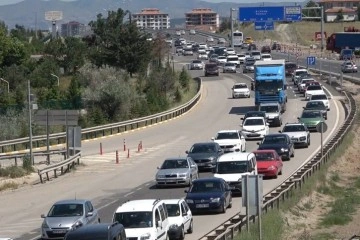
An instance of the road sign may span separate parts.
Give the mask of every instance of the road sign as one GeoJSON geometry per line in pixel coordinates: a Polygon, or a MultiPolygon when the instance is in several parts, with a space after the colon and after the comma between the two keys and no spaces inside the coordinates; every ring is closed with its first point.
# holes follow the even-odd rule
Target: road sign
{"type": "Polygon", "coordinates": [[[284,19],[284,6],[278,6],[274,7],[240,7],[239,10],[239,21],[244,22],[251,22],[272,21],[283,21],[284,19]]]}
{"type": "Polygon", "coordinates": [[[274,22],[272,21],[266,21],[262,22],[255,22],[255,30],[274,30],[274,22]]]}
{"type": "Polygon", "coordinates": [[[284,21],[301,21],[302,19],[302,11],[301,6],[285,6],[284,9],[284,21]]]}
{"type": "Polygon", "coordinates": [[[37,124],[40,125],[47,126],[45,125],[52,126],[59,125],[74,126],[78,125],[78,121],[79,113],[77,110],[38,110],[35,114],[34,119],[37,124]]]}
{"type": "Polygon", "coordinates": [[[307,65],[315,65],[316,63],[316,57],[314,56],[310,56],[308,57],[307,58],[307,65]]]}
{"type": "Polygon", "coordinates": [[[320,122],[320,123],[316,125],[316,128],[317,132],[323,133],[327,131],[328,127],[326,123],[324,122],[320,122]]]}
{"type": "Polygon", "coordinates": [[[63,12],[61,11],[49,11],[45,12],[45,20],[50,21],[58,21],[63,19],[63,12]]]}

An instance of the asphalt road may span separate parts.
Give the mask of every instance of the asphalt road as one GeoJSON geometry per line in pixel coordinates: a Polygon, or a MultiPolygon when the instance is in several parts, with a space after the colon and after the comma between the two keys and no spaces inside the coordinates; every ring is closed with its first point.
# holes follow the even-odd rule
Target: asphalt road
{"type": "MultiPolygon", "coordinates": [[[[234,82],[245,82],[249,84],[249,78],[240,73],[232,74],[222,74],[218,77],[203,77],[203,71],[191,71],[192,76],[202,76],[203,83],[201,100],[194,109],[180,117],[157,125],[117,135],[84,142],[82,151],[84,156],[82,160],[85,166],[81,166],[75,171],[46,183],[1,193],[0,204],[0,236],[12,237],[16,239],[38,239],[42,220],[39,214],[46,213],[54,202],[61,199],[76,198],[82,198],[91,199],[100,212],[101,218],[103,222],[111,221],[113,213],[122,202],[133,199],[158,198],[178,198],[185,197],[184,188],[178,188],[158,189],[154,188],[154,177],[158,167],[165,158],[173,156],[183,156],[193,143],[198,142],[209,141],[219,130],[228,129],[238,129],[240,125],[240,118],[245,112],[254,108],[254,99],[231,99],[231,88],[234,82]],[[115,163],[115,150],[120,150],[120,164],[115,163]],[[126,145],[130,150],[130,155],[127,159],[127,152],[123,152],[124,140],[126,145]],[[144,147],[140,152],[136,152],[137,146],[141,140],[144,147]],[[103,147],[103,155],[99,156],[99,146],[101,142],[103,147]]],[[[320,133],[311,133],[311,146],[307,149],[296,149],[294,158],[284,163],[283,175],[277,179],[265,180],[263,193],[269,192],[284,180],[310,158],[312,154],[320,148],[320,133]]],[[[229,209],[226,214],[216,214],[211,217],[207,215],[194,216],[194,233],[186,235],[186,239],[198,239],[243,209],[241,205],[241,198],[234,198],[233,208],[229,209]]],[[[344,119],[344,112],[336,96],[331,101],[332,108],[327,121],[329,131],[324,134],[325,142],[334,133],[344,119]]],[[[305,102],[290,87],[288,107],[284,115],[285,122],[296,122],[305,102]]],[[[176,67],[180,68],[188,63],[192,57],[176,57],[176,67]]],[[[254,151],[257,147],[256,141],[247,141],[247,151],[254,151]]],[[[201,173],[200,177],[212,175],[210,173],[201,173]]],[[[281,128],[271,128],[273,134],[281,128]]]]}

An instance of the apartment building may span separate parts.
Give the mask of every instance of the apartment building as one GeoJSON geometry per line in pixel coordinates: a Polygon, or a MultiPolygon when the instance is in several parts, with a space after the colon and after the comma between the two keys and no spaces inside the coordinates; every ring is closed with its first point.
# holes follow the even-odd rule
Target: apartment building
{"type": "Polygon", "coordinates": [[[170,28],[170,19],[168,14],[160,12],[160,10],[155,8],[144,8],[146,9],[142,9],[140,13],[132,14],[132,19],[136,22],[138,27],[144,29],[166,29],[170,28]]]}
{"type": "Polygon", "coordinates": [[[194,29],[206,31],[216,31],[219,27],[219,16],[220,15],[208,8],[196,8],[189,12],[185,13],[186,23],[186,29],[194,29]]]}
{"type": "Polygon", "coordinates": [[[81,36],[86,32],[87,28],[84,24],[74,21],[70,21],[70,22],[63,24],[61,24],[61,36],[66,37],[70,37],[81,36]]]}
{"type": "Polygon", "coordinates": [[[347,22],[345,21],[353,21],[358,20],[357,11],[357,7],[360,3],[360,0],[319,0],[318,3],[321,7],[322,5],[324,9],[325,18],[326,22],[332,22],[337,20],[337,17],[340,12],[344,18],[341,21],[347,22]]]}

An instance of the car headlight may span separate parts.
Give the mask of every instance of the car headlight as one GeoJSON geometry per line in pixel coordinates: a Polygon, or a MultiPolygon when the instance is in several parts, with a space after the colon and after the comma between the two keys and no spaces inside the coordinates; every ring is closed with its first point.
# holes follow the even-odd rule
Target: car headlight
{"type": "Polygon", "coordinates": [[[281,150],[280,148],[281,152],[286,152],[290,151],[286,148],[281,148],[281,150]]]}
{"type": "Polygon", "coordinates": [[[157,175],[157,178],[165,178],[165,175],[161,174],[157,175]]]}
{"type": "Polygon", "coordinates": [[[82,226],[84,224],[79,220],[77,221],[72,225],[71,229],[73,229],[73,230],[78,228],[82,226]]]}
{"type": "Polygon", "coordinates": [[[178,177],[186,177],[188,175],[185,173],[181,173],[183,174],[178,174],[178,177]]]}
{"type": "Polygon", "coordinates": [[[220,200],[220,198],[210,198],[210,202],[219,202],[220,200]]]}
{"type": "Polygon", "coordinates": [[[151,238],[151,233],[146,233],[140,236],[140,240],[146,240],[151,238]]]}
{"type": "Polygon", "coordinates": [[[264,131],[266,129],[264,128],[260,129],[258,130],[260,131],[264,131]]]}
{"type": "Polygon", "coordinates": [[[46,221],[43,221],[42,226],[42,228],[49,228],[49,226],[46,221]]]}
{"type": "Polygon", "coordinates": [[[186,202],[192,204],[195,202],[191,199],[186,199],[186,202]]]}
{"type": "Polygon", "coordinates": [[[271,165],[272,166],[268,167],[268,170],[275,170],[276,169],[275,166],[271,165]]]}
{"type": "Polygon", "coordinates": [[[306,140],[306,137],[304,136],[299,138],[301,142],[302,141],[306,140]]]}
{"type": "Polygon", "coordinates": [[[209,157],[208,159],[211,161],[215,160],[215,157],[209,157]]]}
{"type": "Polygon", "coordinates": [[[169,229],[177,229],[179,226],[177,224],[173,224],[169,226],[169,229]]]}

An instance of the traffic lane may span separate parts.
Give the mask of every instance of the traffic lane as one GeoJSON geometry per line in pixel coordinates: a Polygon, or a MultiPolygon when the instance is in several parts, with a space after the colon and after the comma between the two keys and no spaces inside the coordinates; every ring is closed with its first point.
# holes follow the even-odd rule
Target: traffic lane
{"type": "MultiPolygon", "coordinates": [[[[139,185],[154,179],[156,169],[166,157],[185,155],[185,150],[189,149],[194,142],[203,141],[209,141],[216,132],[224,127],[234,126],[227,117],[232,102],[227,98],[230,84],[220,88],[220,86],[228,81],[216,81],[216,77],[204,82],[202,101],[191,111],[180,118],[163,124],[124,134],[120,136],[99,139],[92,141],[95,147],[106,140],[121,148],[123,139],[143,139],[144,148],[141,156],[132,156],[128,159],[121,157],[119,165],[115,164],[115,153],[111,153],[114,157],[111,162],[92,165],[90,160],[85,162],[87,166],[63,177],[57,178],[48,183],[31,187],[31,192],[28,187],[9,193],[4,193],[0,201],[2,207],[0,211],[0,216],[7,216],[6,220],[1,218],[2,229],[10,229],[15,238],[27,232],[33,233],[33,235],[39,234],[42,219],[38,216],[42,213],[46,213],[54,202],[60,199],[84,198],[92,199],[96,207],[102,207],[104,202],[110,203],[119,199],[119,195],[125,195],[136,190],[139,185]],[[39,196],[43,196],[46,192],[46,197],[39,200],[39,196]],[[15,209],[12,204],[16,204],[17,208],[15,209]],[[23,197],[26,192],[27,198],[23,197]],[[106,170],[101,171],[102,167],[106,170]]],[[[90,144],[84,144],[83,151],[92,151],[90,144]]],[[[107,157],[107,151],[101,157],[107,157]]],[[[27,236],[21,239],[31,239],[27,236]]],[[[238,123],[238,117],[234,122],[238,123]]],[[[100,160],[96,157],[95,161],[100,160]]],[[[220,223],[216,222],[213,226],[220,223]]]]}

